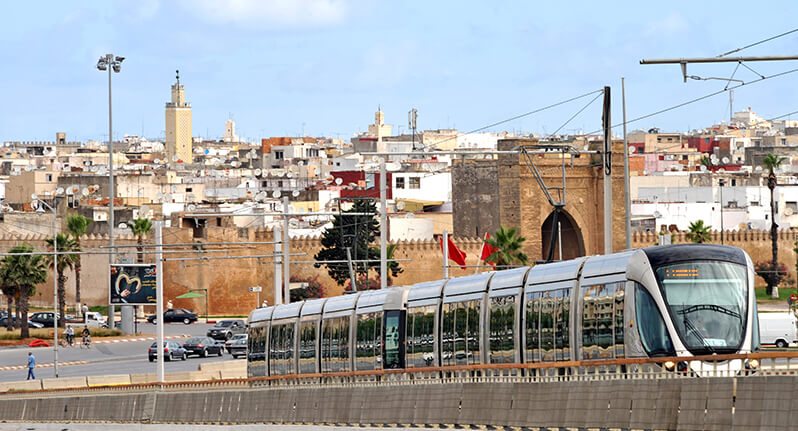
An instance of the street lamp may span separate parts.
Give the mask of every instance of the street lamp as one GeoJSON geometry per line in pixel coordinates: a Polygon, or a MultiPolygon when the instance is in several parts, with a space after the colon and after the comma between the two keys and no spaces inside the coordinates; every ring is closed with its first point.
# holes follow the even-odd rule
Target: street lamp
{"type": "Polygon", "coordinates": [[[721,244],[724,244],[724,231],[723,208],[723,187],[725,184],[725,179],[719,179],[720,199],[720,221],[721,227],[720,232],[721,244]]]}
{"type": "MultiPolygon", "coordinates": [[[[54,279],[53,283],[54,301],[53,327],[54,331],[53,351],[54,357],[54,372],[56,379],[58,376],[58,298],[57,284],[58,276],[57,243],[57,218],[56,209],[42,200],[35,194],[32,195],[33,203],[38,204],[36,207],[36,212],[39,216],[45,212],[43,207],[47,207],[53,214],[53,259],[54,279]]],[[[57,206],[55,203],[55,196],[54,199],[54,205],[57,206]]]]}
{"type": "MultiPolygon", "coordinates": [[[[109,214],[108,218],[109,228],[109,244],[111,251],[109,255],[109,266],[115,263],[114,234],[114,194],[113,151],[112,122],[112,108],[111,71],[119,74],[124,57],[111,54],[107,54],[100,57],[96,66],[99,71],[108,71],[108,104],[109,126],[108,144],[109,160],[109,214]]],[[[114,305],[109,305],[108,313],[109,317],[109,323],[113,326],[114,318],[114,305]]]]}

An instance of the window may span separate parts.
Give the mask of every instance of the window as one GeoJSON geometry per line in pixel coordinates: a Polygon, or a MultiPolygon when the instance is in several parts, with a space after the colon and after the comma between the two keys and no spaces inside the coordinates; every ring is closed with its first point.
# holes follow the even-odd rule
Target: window
{"type": "Polygon", "coordinates": [[[582,332],[582,359],[608,359],[624,357],[623,334],[624,282],[617,282],[583,287],[582,332]]]}
{"type": "Polygon", "coordinates": [[[299,365],[301,374],[316,373],[316,337],[317,319],[313,317],[308,318],[304,318],[300,325],[299,365]]]}
{"type": "Polygon", "coordinates": [[[436,317],[436,306],[431,306],[408,307],[406,331],[407,337],[407,358],[406,363],[407,367],[426,367],[435,366],[434,345],[434,324],[436,317]]]}
{"type": "Polygon", "coordinates": [[[675,352],[673,344],[661,314],[649,292],[640,283],[635,283],[635,290],[636,316],[637,326],[644,349],[649,356],[675,356],[675,352]]]}
{"type": "Polygon", "coordinates": [[[326,372],[349,371],[349,338],[350,320],[349,316],[338,317],[325,319],[322,325],[322,372],[326,372]]]}
{"type": "Polygon", "coordinates": [[[409,189],[420,189],[420,177],[409,177],[409,189]]]}
{"type": "Polygon", "coordinates": [[[385,311],[385,324],[383,332],[378,315],[374,342],[376,355],[379,363],[379,357],[382,352],[382,346],[380,345],[382,340],[381,333],[384,333],[384,352],[383,361],[385,369],[393,369],[404,368],[404,354],[402,346],[404,324],[402,311],[397,310],[385,311]]]}
{"type": "Polygon", "coordinates": [[[193,190],[193,188],[189,187],[188,187],[185,189],[186,193],[191,193],[193,190]]]}
{"type": "Polygon", "coordinates": [[[479,321],[481,306],[481,300],[472,300],[460,302],[444,304],[443,333],[441,345],[443,365],[468,365],[481,363],[479,347],[480,333],[480,326],[479,321]]]}
{"type": "Polygon", "coordinates": [[[47,174],[46,173],[45,178],[47,182],[51,182],[53,181],[53,177],[52,174],[47,174]]]}
{"type": "Polygon", "coordinates": [[[798,213],[798,202],[791,201],[787,201],[785,205],[785,211],[786,215],[790,215],[798,213]]]}
{"type": "Polygon", "coordinates": [[[374,370],[380,368],[381,360],[379,357],[379,341],[381,334],[381,325],[377,324],[380,319],[379,312],[358,315],[356,335],[355,354],[356,370],[374,370]]]}
{"type": "Polygon", "coordinates": [[[515,314],[516,296],[503,296],[490,299],[489,337],[489,363],[511,363],[515,361],[515,344],[514,340],[515,330],[515,314]]]}
{"type": "Polygon", "coordinates": [[[284,152],[282,151],[275,151],[274,156],[276,160],[280,160],[284,158],[284,152]]]}
{"type": "Polygon", "coordinates": [[[375,175],[372,173],[367,173],[365,179],[366,185],[366,189],[370,190],[375,188],[375,175]]]}
{"type": "Polygon", "coordinates": [[[404,189],[405,187],[405,178],[403,177],[396,177],[396,183],[395,188],[400,189],[404,189]]]}

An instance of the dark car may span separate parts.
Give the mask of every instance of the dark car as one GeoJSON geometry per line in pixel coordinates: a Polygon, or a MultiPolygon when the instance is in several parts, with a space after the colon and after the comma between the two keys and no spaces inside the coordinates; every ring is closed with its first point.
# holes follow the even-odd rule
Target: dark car
{"type": "Polygon", "coordinates": [[[217,322],[214,327],[208,330],[206,336],[219,340],[230,340],[234,334],[242,334],[246,332],[246,325],[243,320],[237,319],[225,319],[217,322]]]}
{"type": "MultiPolygon", "coordinates": [[[[198,320],[198,315],[185,309],[179,308],[177,309],[167,309],[164,313],[164,322],[181,322],[185,324],[190,324],[198,320]]],[[[148,322],[155,324],[157,320],[157,315],[150,315],[147,319],[148,322]]]]}
{"type": "MultiPolygon", "coordinates": [[[[28,323],[29,328],[42,328],[45,326],[40,323],[32,321],[29,318],[28,323]]],[[[0,328],[7,327],[8,325],[8,318],[5,316],[0,317],[0,328]]],[[[19,324],[18,320],[15,315],[12,320],[14,327],[18,328],[19,324]]]]}
{"type": "Polygon", "coordinates": [[[249,338],[247,333],[242,333],[244,334],[237,334],[232,336],[234,337],[224,342],[225,348],[228,352],[228,353],[232,353],[231,348],[232,343],[240,339],[244,339],[245,341],[249,338]]]}
{"type": "MultiPolygon", "coordinates": [[[[187,360],[187,352],[178,342],[172,341],[164,341],[164,360],[169,361],[173,359],[187,360]]],[[[152,362],[157,359],[157,341],[152,343],[148,350],[149,361],[152,362]]]]}
{"type": "Polygon", "coordinates": [[[54,312],[37,312],[30,316],[29,320],[43,325],[43,327],[53,327],[54,325],[53,320],[54,312]]]}
{"type": "Polygon", "coordinates": [[[183,346],[186,350],[187,354],[192,355],[197,355],[200,357],[206,357],[210,354],[215,354],[222,357],[223,351],[223,345],[216,342],[217,341],[209,337],[192,337],[183,344],[183,346]]]}
{"type": "Polygon", "coordinates": [[[246,357],[247,353],[247,346],[248,342],[247,338],[238,338],[233,341],[230,345],[229,350],[233,358],[237,358],[240,356],[246,357]]]}

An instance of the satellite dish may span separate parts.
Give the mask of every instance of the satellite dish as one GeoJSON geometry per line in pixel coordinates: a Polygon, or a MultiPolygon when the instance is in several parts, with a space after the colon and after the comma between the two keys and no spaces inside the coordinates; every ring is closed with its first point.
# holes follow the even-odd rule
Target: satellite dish
{"type": "Polygon", "coordinates": [[[89,190],[87,188],[83,188],[81,191],[81,194],[85,197],[89,195],[89,190]]]}
{"type": "Polygon", "coordinates": [[[724,165],[725,164],[728,164],[730,160],[729,159],[728,157],[723,157],[722,161],[724,165]]]}
{"type": "Polygon", "coordinates": [[[292,218],[289,222],[289,226],[293,228],[297,228],[299,227],[299,223],[297,220],[293,219],[292,218]]]}
{"type": "Polygon", "coordinates": [[[704,165],[700,165],[700,169],[702,172],[706,172],[707,171],[707,167],[704,165]]]}
{"type": "Polygon", "coordinates": [[[195,204],[192,204],[188,205],[188,210],[190,211],[194,211],[196,210],[196,206],[195,204]]]}
{"type": "Polygon", "coordinates": [[[35,193],[34,192],[31,196],[31,197],[33,200],[37,200],[38,199],[38,195],[35,193]]]}
{"type": "Polygon", "coordinates": [[[402,166],[398,163],[394,162],[388,162],[390,163],[386,163],[385,168],[386,166],[386,171],[391,172],[395,172],[400,170],[402,166]]]}
{"type": "Polygon", "coordinates": [[[161,162],[161,160],[157,158],[153,160],[154,164],[160,164],[161,162]]]}
{"type": "Polygon", "coordinates": [[[176,185],[172,185],[171,187],[171,191],[172,193],[176,193],[177,191],[177,187],[176,185]]]}
{"type": "Polygon", "coordinates": [[[254,175],[257,176],[261,176],[262,174],[262,170],[259,168],[258,168],[254,170],[254,175]]]}
{"type": "Polygon", "coordinates": [[[172,160],[173,162],[177,162],[179,159],[180,158],[176,155],[173,155],[172,160]]]}
{"type": "Polygon", "coordinates": [[[231,164],[232,166],[236,168],[240,167],[241,163],[238,161],[233,161],[231,164]]]}
{"type": "Polygon", "coordinates": [[[662,216],[660,212],[658,211],[654,211],[653,216],[656,218],[661,218],[662,216]]]}
{"type": "Polygon", "coordinates": [[[160,192],[156,193],[156,198],[158,199],[162,199],[164,196],[164,194],[160,192]]]}
{"type": "Polygon", "coordinates": [[[279,177],[283,177],[284,173],[284,171],[280,170],[277,171],[277,176],[279,177]]]}
{"type": "Polygon", "coordinates": [[[126,223],[122,222],[124,223],[119,223],[118,228],[121,229],[125,229],[129,227],[126,223]]]}
{"type": "Polygon", "coordinates": [[[66,194],[69,195],[73,195],[74,193],[74,192],[72,187],[68,187],[66,190],[66,194]]]}
{"type": "Polygon", "coordinates": [[[630,146],[629,149],[629,153],[632,154],[636,152],[636,147],[632,146],[630,146]]]}
{"type": "Polygon", "coordinates": [[[24,168],[24,170],[28,172],[32,170],[33,169],[30,165],[26,165],[24,168]]]}
{"type": "Polygon", "coordinates": [[[140,213],[145,214],[149,213],[150,210],[148,206],[145,205],[140,207],[140,213]]]}
{"type": "Polygon", "coordinates": [[[168,193],[167,194],[163,194],[165,195],[163,196],[165,201],[171,201],[172,199],[172,195],[168,193]]]}
{"type": "Polygon", "coordinates": [[[343,181],[341,177],[339,177],[335,179],[335,184],[337,185],[341,185],[343,181]]]}
{"type": "Polygon", "coordinates": [[[299,160],[297,164],[299,165],[297,166],[302,166],[304,165],[304,161],[299,160]]]}
{"type": "Polygon", "coordinates": [[[793,215],[793,209],[789,207],[786,207],[783,212],[786,216],[790,216],[793,215]]]}
{"type": "Polygon", "coordinates": [[[410,219],[414,217],[414,214],[411,212],[409,212],[405,214],[405,218],[408,219],[410,219]]]}
{"type": "Polygon", "coordinates": [[[404,201],[399,201],[397,202],[396,203],[396,209],[400,211],[404,209],[406,205],[404,201]]]}
{"type": "Polygon", "coordinates": [[[314,172],[314,175],[319,175],[321,171],[320,168],[316,167],[313,172],[314,172]]]}
{"type": "Polygon", "coordinates": [[[295,191],[292,191],[292,196],[294,197],[298,197],[300,194],[301,193],[297,190],[293,190],[295,191]]]}
{"type": "Polygon", "coordinates": [[[291,178],[293,177],[293,173],[289,172],[286,175],[287,178],[291,178]]]}
{"type": "Polygon", "coordinates": [[[717,171],[720,172],[725,172],[725,169],[723,168],[721,168],[717,171]]]}
{"type": "Polygon", "coordinates": [[[281,196],[281,192],[279,190],[275,190],[274,192],[273,190],[272,196],[275,198],[280,198],[281,196]]]}
{"type": "Polygon", "coordinates": [[[762,172],[763,169],[762,166],[757,166],[755,169],[756,172],[762,172]]]}
{"type": "Polygon", "coordinates": [[[58,187],[56,190],[56,194],[60,194],[59,195],[64,193],[64,191],[65,191],[63,187],[58,187]]]}

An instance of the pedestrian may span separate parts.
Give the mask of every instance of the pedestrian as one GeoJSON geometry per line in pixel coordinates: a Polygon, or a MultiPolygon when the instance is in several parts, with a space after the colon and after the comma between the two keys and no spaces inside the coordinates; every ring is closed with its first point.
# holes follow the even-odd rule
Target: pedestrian
{"type": "Polygon", "coordinates": [[[173,307],[172,301],[170,300],[168,300],[167,303],[167,309],[172,309],[173,307]]]}
{"type": "Polygon", "coordinates": [[[33,352],[28,352],[28,373],[26,381],[27,380],[34,379],[35,381],[34,369],[36,365],[36,363],[35,356],[31,353],[33,352]]]}
{"type": "Polygon", "coordinates": [[[88,307],[86,303],[83,303],[82,307],[81,309],[84,321],[84,323],[87,323],[87,319],[88,307]]]}
{"type": "Polygon", "coordinates": [[[262,303],[261,308],[266,308],[268,305],[268,301],[266,300],[265,299],[262,303]]]}

